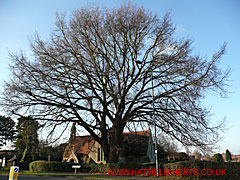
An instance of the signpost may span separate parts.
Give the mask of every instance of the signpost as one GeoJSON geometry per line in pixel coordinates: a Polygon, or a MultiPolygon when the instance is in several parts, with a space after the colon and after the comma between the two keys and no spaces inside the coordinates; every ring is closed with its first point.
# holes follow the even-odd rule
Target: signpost
{"type": "Polygon", "coordinates": [[[75,169],[75,175],[77,173],[77,169],[81,168],[81,165],[74,165],[71,167],[75,169]]]}
{"type": "Polygon", "coordinates": [[[17,166],[11,166],[10,170],[9,179],[10,180],[17,180],[19,172],[19,167],[17,166]]]}

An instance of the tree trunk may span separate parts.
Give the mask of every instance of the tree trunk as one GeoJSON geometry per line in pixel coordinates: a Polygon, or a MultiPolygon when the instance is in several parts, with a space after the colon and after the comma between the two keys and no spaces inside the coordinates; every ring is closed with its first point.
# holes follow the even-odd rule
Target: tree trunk
{"type": "Polygon", "coordinates": [[[20,162],[24,162],[24,160],[26,156],[28,150],[27,146],[26,146],[21,159],[20,162]]]}
{"type": "Polygon", "coordinates": [[[103,149],[105,161],[108,163],[109,161],[109,152],[110,148],[108,140],[108,135],[107,131],[105,132],[103,132],[102,135],[102,144],[101,144],[103,149]]]}
{"type": "Polygon", "coordinates": [[[111,144],[110,147],[109,162],[112,163],[117,163],[119,158],[119,152],[120,154],[119,150],[119,147],[117,145],[113,144],[111,144]]]}
{"type": "Polygon", "coordinates": [[[122,135],[125,124],[126,123],[123,123],[119,121],[115,122],[117,123],[113,123],[112,132],[108,135],[110,135],[110,143],[109,141],[110,146],[109,157],[109,162],[113,163],[117,163],[119,159],[120,150],[121,146],[122,139],[122,135]]]}

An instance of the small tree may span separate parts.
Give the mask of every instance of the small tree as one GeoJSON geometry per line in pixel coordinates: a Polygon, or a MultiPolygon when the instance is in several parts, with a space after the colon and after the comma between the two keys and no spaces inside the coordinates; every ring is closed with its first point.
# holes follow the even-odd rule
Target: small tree
{"type": "Polygon", "coordinates": [[[164,158],[160,156],[162,155],[165,156],[165,155],[177,152],[178,150],[178,146],[176,142],[175,143],[174,139],[170,138],[169,136],[165,136],[161,134],[160,133],[157,137],[157,141],[159,154],[159,158],[164,158]]]}
{"type": "Polygon", "coordinates": [[[7,140],[8,141],[12,141],[13,139],[13,135],[14,137],[15,132],[14,128],[15,124],[14,122],[10,117],[0,116],[0,149],[1,147],[1,146],[6,145],[7,140]]]}
{"type": "Polygon", "coordinates": [[[226,160],[227,162],[231,162],[232,158],[230,151],[227,149],[225,155],[226,160]]]}
{"type": "Polygon", "coordinates": [[[219,153],[215,154],[214,155],[212,158],[213,161],[219,162],[223,162],[223,158],[221,154],[219,153]]]}

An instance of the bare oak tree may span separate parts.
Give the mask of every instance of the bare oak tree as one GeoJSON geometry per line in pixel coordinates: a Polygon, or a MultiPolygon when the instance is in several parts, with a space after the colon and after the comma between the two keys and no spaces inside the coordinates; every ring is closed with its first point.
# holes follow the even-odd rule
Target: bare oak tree
{"type": "Polygon", "coordinates": [[[153,124],[152,116],[153,112],[152,101],[155,101],[155,109],[156,125],[162,132],[170,135],[185,145],[191,145],[206,148],[217,140],[218,132],[222,128],[222,124],[215,126],[210,126],[209,111],[201,106],[200,102],[207,90],[212,90],[222,94],[226,93],[224,89],[228,71],[223,72],[218,68],[217,64],[225,52],[225,44],[208,60],[192,53],[192,39],[175,39],[174,34],[175,28],[170,19],[170,15],[166,14],[162,19],[141,7],[129,3],[117,9],[112,9],[96,7],[84,8],[75,11],[67,21],[64,15],[57,15],[56,26],[48,40],[42,40],[37,34],[30,40],[33,56],[27,56],[22,52],[9,54],[13,62],[10,66],[12,73],[12,78],[5,85],[1,103],[8,110],[16,114],[30,113],[40,120],[44,120],[46,126],[50,124],[54,128],[58,125],[75,122],[87,130],[94,139],[102,145],[108,162],[117,162],[121,144],[121,137],[125,126],[131,123],[144,123],[153,124]],[[152,86],[155,92],[154,100],[152,98],[152,86]]]}

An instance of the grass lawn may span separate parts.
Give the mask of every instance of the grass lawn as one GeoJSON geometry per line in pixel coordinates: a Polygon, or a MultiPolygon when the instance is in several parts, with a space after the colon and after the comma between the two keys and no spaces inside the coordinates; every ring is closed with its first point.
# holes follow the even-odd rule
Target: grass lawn
{"type": "MultiPolygon", "coordinates": [[[[75,174],[59,173],[49,173],[39,172],[23,171],[24,172],[20,172],[19,174],[30,175],[36,175],[43,176],[41,175],[53,176],[70,177],[90,177],[88,178],[92,177],[96,178],[113,179],[123,179],[123,178],[120,177],[106,176],[94,174],[88,174],[90,175],[84,174],[85,175],[81,174],[75,174]]],[[[9,171],[0,171],[0,174],[9,174],[9,171]]],[[[124,178],[124,179],[125,180],[135,180],[132,178],[124,178]]]]}

